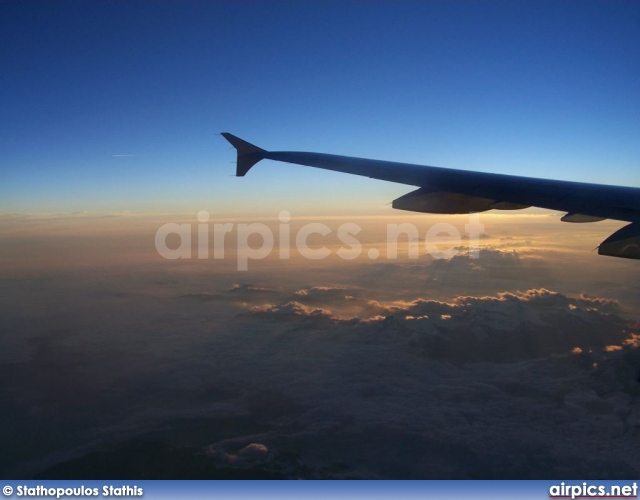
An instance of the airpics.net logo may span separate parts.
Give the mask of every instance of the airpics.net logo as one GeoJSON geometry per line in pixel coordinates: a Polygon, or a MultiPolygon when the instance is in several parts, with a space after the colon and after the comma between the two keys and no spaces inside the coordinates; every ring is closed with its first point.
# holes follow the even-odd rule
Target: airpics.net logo
{"type": "MultiPolygon", "coordinates": [[[[334,255],[343,260],[355,260],[363,255],[363,245],[359,237],[364,229],[359,224],[346,222],[333,229],[325,223],[309,222],[294,230],[290,212],[284,210],[279,213],[277,227],[273,228],[263,223],[238,223],[213,221],[206,210],[200,210],[197,215],[196,231],[191,223],[164,223],[155,233],[155,246],[159,255],[166,259],[225,259],[225,247],[231,243],[235,251],[238,271],[248,271],[249,262],[270,258],[277,250],[277,257],[281,260],[291,259],[293,247],[302,258],[312,260],[326,259],[334,255]],[[333,250],[324,244],[309,245],[309,239],[328,238],[334,236],[341,245],[333,250]],[[173,242],[178,241],[177,245],[167,243],[170,238],[173,242]],[[192,237],[195,233],[195,254],[192,237]]],[[[467,244],[469,259],[479,258],[479,241],[484,229],[477,213],[470,213],[463,233],[453,224],[443,222],[420,228],[409,222],[386,224],[386,240],[384,258],[394,260],[405,256],[412,260],[426,254],[436,258],[450,258],[458,254],[460,245],[467,244]],[[402,240],[407,242],[406,251],[398,251],[402,240]]],[[[379,248],[369,247],[365,258],[375,260],[383,256],[379,248]]]]}
{"type": "Polygon", "coordinates": [[[624,485],[618,484],[605,485],[603,484],[590,484],[586,482],[579,484],[568,484],[562,481],[560,484],[552,485],[549,489],[549,499],[594,499],[598,498],[605,499],[634,499],[638,497],[638,487],[636,482],[624,485]]]}

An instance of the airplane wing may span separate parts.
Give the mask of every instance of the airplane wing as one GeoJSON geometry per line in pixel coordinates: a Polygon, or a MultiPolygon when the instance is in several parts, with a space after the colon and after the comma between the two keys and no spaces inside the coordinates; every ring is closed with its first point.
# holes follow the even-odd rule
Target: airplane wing
{"type": "Polygon", "coordinates": [[[531,206],[567,212],[562,221],[575,223],[594,222],[606,219],[626,221],[631,223],[613,234],[598,246],[598,254],[625,258],[640,259],[640,188],[612,186],[469,171],[310,152],[268,151],[257,147],[229,133],[221,133],[237,150],[236,176],[244,176],[255,164],[264,159],[279,161],[358,175],[413,186],[419,188],[393,201],[392,206],[397,209],[429,213],[456,214],[492,210],[513,210],[527,208],[531,206]]]}

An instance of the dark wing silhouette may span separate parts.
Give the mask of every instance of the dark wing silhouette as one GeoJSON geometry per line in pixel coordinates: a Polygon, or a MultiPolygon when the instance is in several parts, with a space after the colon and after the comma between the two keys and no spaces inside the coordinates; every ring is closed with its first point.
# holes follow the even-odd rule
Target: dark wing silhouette
{"type": "Polygon", "coordinates": [[[631,223],[613,234],[598,246],[598,254],[625,258],[640,259],[640,188],[612,186],[469,171],[310,152],[268,151],[257,147],[229,133],[221,133],[237,150],[237,176],[244,176],[259,160],[268,159],[358,175],[417,187],[419,188],[393,201],[392,206],[397,209],[429,213],[456,214],[492,210],[515,210],[533,206],[567,212],[561,221],[576,223],[594,222],[606,219],[627,221],[631,223]]]}

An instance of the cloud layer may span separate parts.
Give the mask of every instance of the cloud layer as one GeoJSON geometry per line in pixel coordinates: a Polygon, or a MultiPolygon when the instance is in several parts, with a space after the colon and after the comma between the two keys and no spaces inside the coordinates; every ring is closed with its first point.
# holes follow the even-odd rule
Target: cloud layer
{"type": "Polygon", "coordinates": [[[538,233],[519,238],[492,228],[492,237],[483,238],[479,259],[470,259],[465,250],[447,261],[429,258],[346,262],[256,261],[248,273],[237,273],[234,262],[161,262],[144,257],[145,236],[133,228],[105,238],[91,232],[73,252],[66,253],[71,227],[60,237],[32,241],[17,237],[4,252],[20,256],[21,266],[0,274],[0,289],[5,299],[0,307],[0,392],[3,396],[0,437],[9,452],[0,455],[0,473],[5,477],[28,477],[73,457],[85,464],[94,464],[87,453],[140,449],[119,444],[140,439],[163,445],[144,447],[145,453],[198,450],[198,459],[185,461],[182,470],[208,456],[207,466],[242,472],[242,477],[369,478],[628,478],[640,472],[637,450],[640,437],[640,347],[637,306],[640,295],[635,264],[572,251],[567,238],[546,244],[538,233]],[[131,243],[127,257],[119,261],[112,248],[114,235],[131,243]],[[110,254],[109,266],[101,257],[110,254]]]}
{"type": "MultiPolygon", "coordinates": [[[[543,289],[483,296],[461,296],[450,302],[420,299],[388,303],[360,300],[367,315],[346,317],[332,313],[330,307],[346,301],[342,287],[339,294],[326,293],[325,307],[311,307],[294,300],[252,307],[238,319],[251,322],[251,318],[276,335],[275,344],[266,344],[251,375],[270,391],[298,404],[294,415],[288,413],[273,421],[277,429],[260,437],[260,442],[276,457],[278,450],[295,450],[317,477],[493,478],[608,477],[629,477],[640,469],[632,449],[640,431],[640,408],[638,404],[640,356],[636,324],[619,316],[619,306],[615,301],[582,295],[574,297],[543,289]],[[602,442],[610,443],[603,452],[602,442]]],[[[210,445],[213,454],[232,453],[247,442],[238,439],[210,445]]],[[[306,296],[298,291],[291,294],[291,299],[306,296]]]]}

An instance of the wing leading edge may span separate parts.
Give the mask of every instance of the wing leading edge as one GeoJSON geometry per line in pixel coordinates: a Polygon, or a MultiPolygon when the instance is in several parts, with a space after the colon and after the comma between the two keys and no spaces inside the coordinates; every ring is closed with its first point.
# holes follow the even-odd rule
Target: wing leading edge
{"type": "Polygon", "coordinates": [[[458,213],[479,212],[493,209],[502,210],[515,210],[532,206],[567,212],[562,221],[580,223],[611,219],[632,223],[613,234],[598,247],[598,254],[627,258],[640,259],[640,188],[612,186],[469,171],[318,153],[283,151],[267,151],[228,133],[221,133],[237,150],[236,176],[243,176],[258,162],[265,159],[290,163],[346,173],[413,186],[417,189],[393,201],[392,206],[397,209],[429,213],[458,213]]]}

